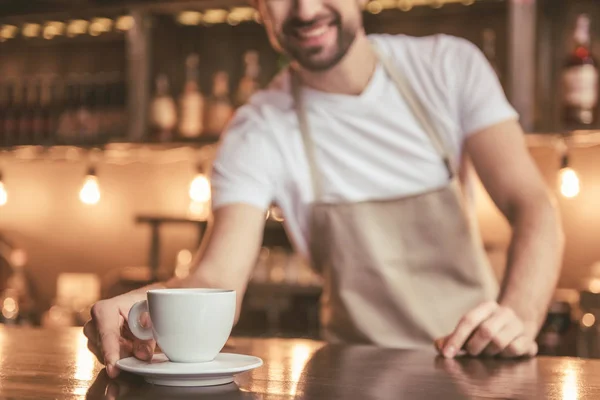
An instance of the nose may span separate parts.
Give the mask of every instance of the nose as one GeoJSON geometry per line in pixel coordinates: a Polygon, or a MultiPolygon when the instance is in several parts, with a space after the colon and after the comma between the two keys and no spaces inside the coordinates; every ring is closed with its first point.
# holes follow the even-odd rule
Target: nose
{"type": "Polygon", "coordinates": [[[306,21],[310,21],[314,19],[318,14],[322,6],[322,0],[295,0],[295,13],[297,17],[301,20],[306,21]]]}

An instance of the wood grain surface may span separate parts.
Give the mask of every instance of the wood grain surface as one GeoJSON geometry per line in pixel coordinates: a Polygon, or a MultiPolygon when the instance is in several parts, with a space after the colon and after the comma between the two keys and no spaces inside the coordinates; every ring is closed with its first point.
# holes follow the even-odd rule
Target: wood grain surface
{"type": "Polygon", "coordinates": [[[228,400],[265,399],[379,399],[430,399],[443,400],[466,399],[600,399],[600,361],[569,358],[554,358],[542,357],[519,361],[486,360],[470,359],[445,360],[437,357],[433,351],[407,351],[384,349],[367,346],[334,346],[315,341],[295,339],[265,339],[231,338],[224,351],[255,355],[264,359],[264,365],[257,369],[237,376],[234,384],[208,388],[174,388],[155,386],[146,383],[138,377],[123,372],[116,380],[109,380],[103,368],[88,351],[80,327],[61,330],[46,330],[0,326],[0,399],[223,399],[228,400]]]}

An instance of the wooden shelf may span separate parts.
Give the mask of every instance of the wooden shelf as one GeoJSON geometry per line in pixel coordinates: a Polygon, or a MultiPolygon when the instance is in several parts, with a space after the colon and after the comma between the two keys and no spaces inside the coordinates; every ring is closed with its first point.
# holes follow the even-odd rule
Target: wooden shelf
{"type": "Polygon", "coordinates": [[[0,146],[0,151],[23,150],[39,151],[40,153],[57,150],[73,148],[85,150],[99,149],[102,150],[135,150],[139,149],[152,150],[166,150],[185,147],[192,148],[199,148],[219,143],[220,136],[207,136],[186,140],[178,140],[170,142],[158,143],[160,142],[118,142],[100,143],[78,144],[62,144],[40,145],[28,145],[6,146],[0,146]]]}

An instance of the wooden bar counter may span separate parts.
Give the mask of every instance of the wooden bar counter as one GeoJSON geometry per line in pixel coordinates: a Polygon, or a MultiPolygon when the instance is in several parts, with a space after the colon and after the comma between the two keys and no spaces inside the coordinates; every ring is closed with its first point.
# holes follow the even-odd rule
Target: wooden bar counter
{"type": "Polygon", "coordinates": [[[432,352],[414,352],[382,349],[366,346],[331,346],[308,340],[231,338],[224,351],[255,355],[264,359],[264,365],[257,369],[237,376],[235,383],[207,388],[179,388],[155,386],[145,383],[141,378],[122,372],[117,380],[109,380],[103,368],[86,348],[86,341],[80,329],[48,330],[0,326],[0,399],[221,399],[225,400],[258,399],[264,400],[281,399],[379,399],[428,399],[443,400],[466,399],[600,399],[600,361],[568,358],[552,358],[542,357],[521,361],[484,360],[470,359],[446,360],[439,358],[432,352]]]}

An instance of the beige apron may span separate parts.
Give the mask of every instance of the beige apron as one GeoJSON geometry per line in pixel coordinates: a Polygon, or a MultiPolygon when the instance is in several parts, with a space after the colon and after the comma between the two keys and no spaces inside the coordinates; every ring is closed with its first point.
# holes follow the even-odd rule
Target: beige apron
{"type": "Polygon", "coordinates": [[[322,202],[322,187],[306,112],[301,96],[301,85],[296,75],[292,74],[294,100],[307,156],[314,192],[314,201],[311,212],[311,233],[310,248],[313,267],[324,276],[324,286],[321,301],[321,323],[323,338],[331,342],[369,343],[384,347],[404,348],[431,347],[434,340],[450,333],[465,313],[482,302],[496,299],[499,292],[498,283],[484,251],[476,226],[464,204],[459,181],[448,147],[429,119],[425,110],[403,76],[378,49],[374,48],[376,54],[433,144],[448,170],[450,182],[442,188],[415,195],[383,200],[335,203],[322,202]]]}

